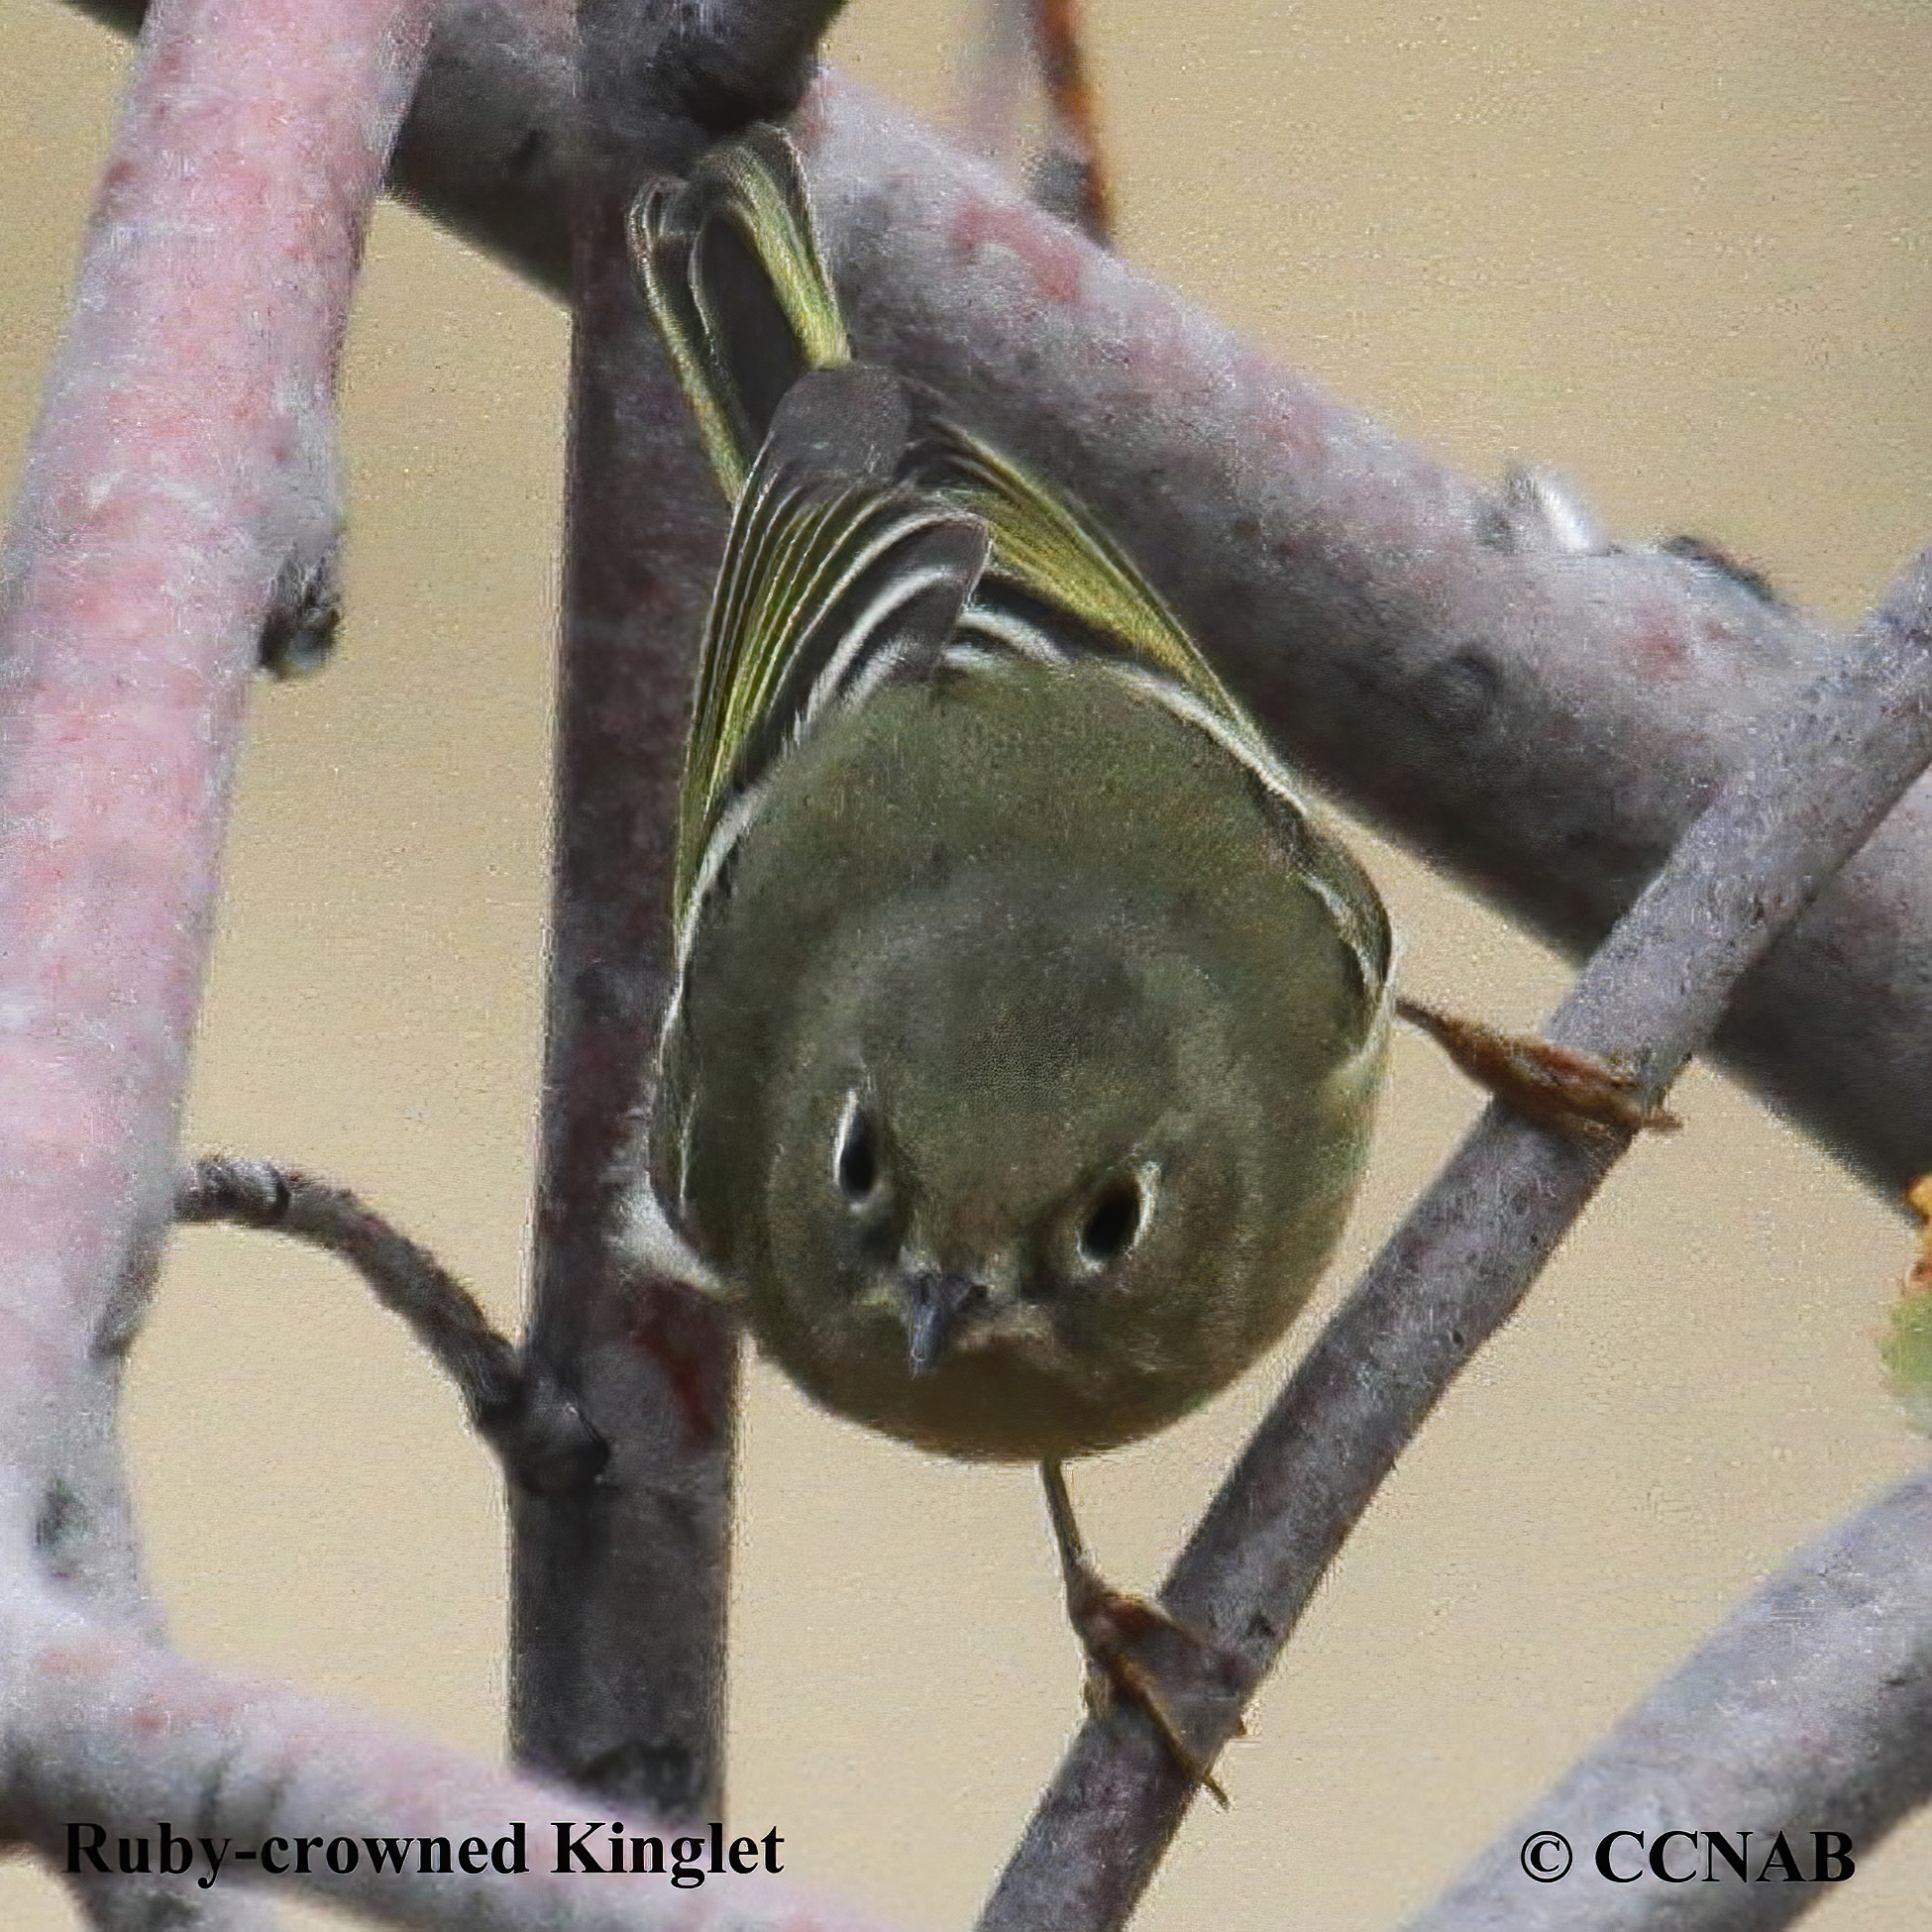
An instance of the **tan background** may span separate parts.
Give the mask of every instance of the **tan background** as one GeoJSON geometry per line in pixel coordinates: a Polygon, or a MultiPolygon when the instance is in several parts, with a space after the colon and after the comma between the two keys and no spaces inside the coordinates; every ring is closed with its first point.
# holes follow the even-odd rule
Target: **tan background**
{"type": "MultiPolygon", "coordinates": [[[[1918,5],[1786,0],[1440,9],[1114,0],[1093,10],[1128,255],[1353,400],[1484,475],[1518,454],[1560,466],[1629,538],[1695,528],[1766,564],[1796,599],[1849,618],[1927,533],[1931,447],[1925,22],[1918,5]]],[[[1198,1807],[1142,1915],[1143,1926],[1389,1925],[1420,1904],[1783,1555],[1921,1455],[1881,1395],[1871,1339],[1905,1256],[1904,1226],[1738,1093],[1698,1072],[1680,1090],[1689,1131],[1633,1158],[1513,1326],[1450,1397],[1342,1558],[1226,1771],[1234,1812],[1198,1807]]],[[[347,363],[346,439],[353,483],[348,635],[329,676],[258,697],[191,1108],[192,1141],[297,1157],[370,1191],[514,1318],[524,1270],[544,900],[545,789],[565,323],[558,310],[411,218],[383,207],[347,363]]],[[[1077,1669],[1030,1476],[949,1466],[828,1421],[754,1368],[746,1427],[732,1680],[732,1808],[740,1829],[783,1832],[790,1869],[911,1926],[965,1923],[1078,1716],[1077,1669]]],[[[282,1674],[484,1754],[498,1750],[503,1668],[501,1500],[448,1394],[344,1274],[247,1235],[182,1239],[134,1374],[129,1426],[151,1562],[184,1649],[240,1672],[282,1674]]],[[[124,66],[117,43],[46,0],[8,0],[0,33],[0,450],[17,470],[124,66]]],[[[1274,1360],[1200,1419],[1077,1473],[1091,1535],[1120,1579],[1150,1584],[1282,1370],[1274,1360]]],[[[1561,984],[1554,963],[1401,857],[1369,851],[1398,912],[1415,989],[1527,1024],[1561,984]]],[[[1474,1110],[1428,1048],[1401,1044],[1377,1160],[1345,1257],[1358,1262],[1474,1110]]],[[[839,55],[921,110],[942,107],[961,8],[859,0],[839,55]]],[[[1932,1884],[1932,1820],[1874,1852],[1813,1921],[1825,1932],[1919,1925],[1932,1884]]],[[[0,1922],[30,1932],[73,1922],[54,1885],[18,1865],[0,1870],[0,1922]]]]}

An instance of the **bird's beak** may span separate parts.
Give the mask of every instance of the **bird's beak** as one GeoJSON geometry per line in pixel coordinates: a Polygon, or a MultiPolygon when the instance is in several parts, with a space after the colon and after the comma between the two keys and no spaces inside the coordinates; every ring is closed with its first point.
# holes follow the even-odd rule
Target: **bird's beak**
{"type": "Polygon", "coordinates": [[[894,1292],[908,1337],[908,1361],[911,1374],[916,1377],[930,1372],[944,1358],[964,1323],[990,1299],[987,1286],[967,1275],[930,1269],[902,1269],[894,1279],[894,1292]]]}

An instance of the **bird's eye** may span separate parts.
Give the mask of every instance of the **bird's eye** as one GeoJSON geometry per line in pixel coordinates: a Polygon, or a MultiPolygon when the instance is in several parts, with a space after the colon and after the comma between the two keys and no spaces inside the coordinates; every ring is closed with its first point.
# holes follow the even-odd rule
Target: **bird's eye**
{"type": "Polygon", "coordinates": [[[1109,1265],[1133,1245],[1142,1230],[1147,1204],[1141,1181],[1133,1176],[1124,1176],[1108,1181],[1091,1201],[1078,1237],[1080,1259],[1095,1270],[1109,1265]]]}
{"type": "Polygon", "coordinates": [[[876,1127],[855,1094],[846,1101],[835,1139],[833,1173],[837,1187],[848,1203],[859,1207],[871,1199],[880,1184],[880,1167],[876,1127]]]}

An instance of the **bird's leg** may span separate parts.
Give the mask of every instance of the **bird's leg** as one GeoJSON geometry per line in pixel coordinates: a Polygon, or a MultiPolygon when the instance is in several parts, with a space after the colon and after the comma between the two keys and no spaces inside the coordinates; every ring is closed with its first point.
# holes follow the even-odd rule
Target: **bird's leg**
{"type": "Polygon", "coordinates": [[[1139,1642],[1152,1632],[1167,1632],[1212,1661],[1218,1657],[1215,1647],[1154,1602],[1115,1588],[1101,1576],[1090,1557],[1076,1521],[1060,1463],[1049,1459],[1039,1465],[1064,1579],[1068,1616],[1089,1661],[1087,1695],[1090,1708],[1104,1712],[1113,1697],[1122,1697],[1143,1711],[1175,1763],[1225,1808],[1228,1795],[1212,1774],[1211,1762],[1190,1746],[1167,1703],[1156,1673],[1136,1652],[1139,1642]]]}
{"type": "Polygon", "coordinates": [[[1671,1131],[1681,1126],[1676,1116],[1644,1100],[1642,1079],[1631,1070],[1602,1057],[1525,1035],[1506,1033],[1482,1023],[1448,1015],[1400,996],[1394,1004],[1397,1015],[1431,1034],[1460,1070],[1500,1100],[1534,1121],[1583,1142],[1603,1141],[1641,1130],[1671,1131]]]}

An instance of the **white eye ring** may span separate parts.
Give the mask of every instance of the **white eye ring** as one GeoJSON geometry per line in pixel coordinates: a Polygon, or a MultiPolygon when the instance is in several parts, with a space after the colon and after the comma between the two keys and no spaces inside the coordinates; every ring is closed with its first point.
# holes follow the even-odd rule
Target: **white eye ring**
{"type": "Polygon", "coordinates": [[[850,1208],[862,1209],[876,1197],[882,1182],[876,1129],[857,1090],[853,1090],[845,1099],[832,1142],[831,1180],[850,1208]]]}
{"type": "Polygon", "coordinates": [[[1075,1240],[1076,1253],[1084,1271],[1097,1275],[1135,1247],[1150,1224],[1157,1204],[1159,1173],[1154,1162],[1140,1162],[1127,1174],[1109,1177],[1090,1199],[1075,1240]]]}

